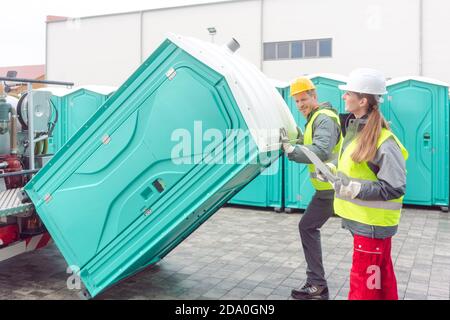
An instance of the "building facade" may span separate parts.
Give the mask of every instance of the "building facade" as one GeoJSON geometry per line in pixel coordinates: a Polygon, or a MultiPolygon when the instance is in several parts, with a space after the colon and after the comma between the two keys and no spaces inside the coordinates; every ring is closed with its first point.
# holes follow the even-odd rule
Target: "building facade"
{"type": "Polygon", "coordinates": [[[450,43],[448,39],[450,24],[447,14],[450,10],[450,2],[443,0],[343,0],[339,1],[329,0],[306,1],[302,0],[232,0],[213,3],[73,19],[53,19],[47,22],[46,71],[48,79],[74,82],[78,85],[94,84],[119,85],[135,70],[164,39],[168,31],[221,44],[234,37],[241,43],[239,54],[254,64],[270,77],[287,81],[299,75],[315,73],[331,73],[348,74],[353,68],[365,66],[381,69],[388,78],[400,76],[418,75],[450,82],[450,57],[447,53],[450,43]]]}

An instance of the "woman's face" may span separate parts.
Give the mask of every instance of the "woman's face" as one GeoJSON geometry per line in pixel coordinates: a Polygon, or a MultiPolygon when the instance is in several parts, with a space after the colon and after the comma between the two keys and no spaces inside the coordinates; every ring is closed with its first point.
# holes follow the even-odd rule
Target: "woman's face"
{"type": "Polygon", "coordinates": [[[347,91],[348,92],[344,93],[343,98],[345,102],[345,110],[351,113],[364,113],[364,115],[367,111],[368,107],[367,99],[365,98],[359,98],[357,94],[353,92],[347,91]]]}

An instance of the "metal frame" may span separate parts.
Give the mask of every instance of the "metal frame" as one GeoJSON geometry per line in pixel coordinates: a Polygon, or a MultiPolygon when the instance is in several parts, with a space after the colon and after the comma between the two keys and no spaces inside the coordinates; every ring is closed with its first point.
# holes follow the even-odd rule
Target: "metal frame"
{"type": "Polygon", "coordinates": [[[22,213],[29,211],[33,208],[31,203],[21,203],[19,196],[18,196],[21,192],[21,188],[16,188],[14,189],[10,189],[0,192],[0,217],[4,217],[22,213]]]}

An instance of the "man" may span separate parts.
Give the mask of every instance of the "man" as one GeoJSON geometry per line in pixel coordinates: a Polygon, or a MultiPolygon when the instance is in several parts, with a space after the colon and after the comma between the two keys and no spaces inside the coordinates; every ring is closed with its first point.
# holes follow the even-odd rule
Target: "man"
{"type": "MultiPolygon", "coordinates": [[[[309,300],[325,300],[329,298],[329,294],[322,259],[322,254],[320,236],[320,228],[334,213],[333,208],[334,190],[331,184],[317,179],[315,167],[299,147],[291,144],[284,129],[280,133],[283,151],[290,161],[307,164],[309,169],[311,182],[316,191],[302,218],[299,223],[299,230],[307,266],[306,272],[307,276],[306,283],[299,289],[293,289],[291,295],[294,299],[309,300]]],[[[295,100],[298,109],[307,120],[303,140],[303,144],[323,161],[330,161],[337,156],[342,142],[342,138],[338,113],[328,103],[319,105],[315,86],[310,79],[302,77],[291,83],[290,94],[295,100]]],[[[301,142],[301,136],[297,142],[301,142]]]]}

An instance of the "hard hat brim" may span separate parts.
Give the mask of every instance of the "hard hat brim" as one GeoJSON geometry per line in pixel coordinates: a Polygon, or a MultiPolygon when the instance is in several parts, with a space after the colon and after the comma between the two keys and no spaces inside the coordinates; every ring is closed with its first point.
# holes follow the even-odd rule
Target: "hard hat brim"
{"type": "Polygon", "coordinates": [[[338,85],[338,88],[343,91],[351,91],[349,87],[346,85],[338,85]]]}
{"type": "Polygon", "coordinates": [[[389,92],[385,91],[381,93],[364,92],[360,92],[360,91],[353,88],[347,85],[339,85],[338,88],[343,91],[348,91],[362,93],[377,95],[384,95],[388,93],[389,92]]]}

